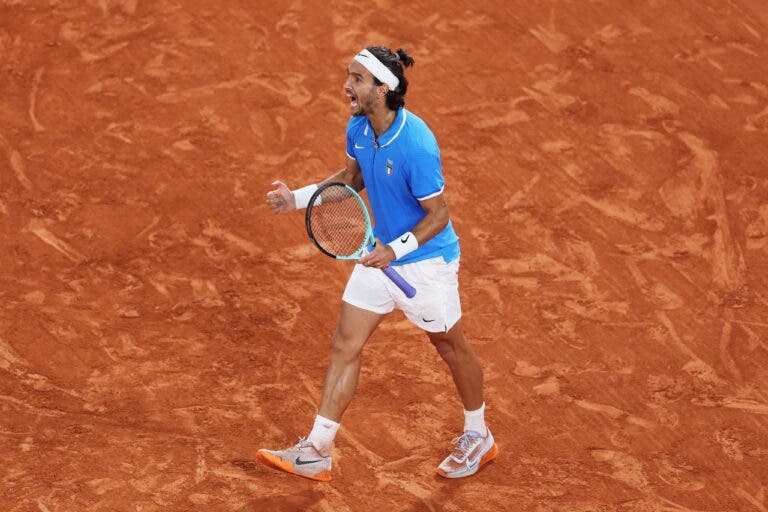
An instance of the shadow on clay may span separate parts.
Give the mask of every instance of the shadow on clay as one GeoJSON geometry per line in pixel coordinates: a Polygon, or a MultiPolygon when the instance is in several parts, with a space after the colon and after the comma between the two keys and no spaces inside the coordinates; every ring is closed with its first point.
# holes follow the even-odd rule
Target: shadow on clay
{"type": "Polygon", "coordinates": [[[234,466],[239,468],[249,475],[254,476],[258,471],[259,463],[253,460],[243,459],[236,459],[229,462],[234,466]]]}
{"type": "Polygon", "coordinates": [[[264,497],[251,501],[239,509],[238,512],[261,512],[265,511],[276,512],[292,512],[308,510],[314,505],[322,499],[322,493],[309,489],[291,495],[281,496],[264,497]]]}

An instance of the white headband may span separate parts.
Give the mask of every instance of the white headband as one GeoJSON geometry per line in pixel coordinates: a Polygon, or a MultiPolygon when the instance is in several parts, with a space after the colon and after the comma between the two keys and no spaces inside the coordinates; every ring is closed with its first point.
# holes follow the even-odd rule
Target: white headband
{"type": "Polygon", "coordinates": [[[399,84],[398,78],[394,75],[390,69],[385,66],[382,62],[369,51],[364,49],[354,57],[354,60],[358,62],[366,68],[377,79],[388,86],[391,91],[395,90],[399,84]]]}

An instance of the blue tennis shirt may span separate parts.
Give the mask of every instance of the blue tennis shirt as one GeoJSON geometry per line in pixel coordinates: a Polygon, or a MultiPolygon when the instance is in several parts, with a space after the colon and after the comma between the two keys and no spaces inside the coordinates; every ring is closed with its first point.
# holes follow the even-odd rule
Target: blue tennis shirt
{"type": "MultiPolygon", "coordinates": [[[[406,109],[400,108],[392,125],[377,139],[366,116],[352,116],[348,124],[346,135],[347,155],[357,161],[362,173],[375,224],[373,230],[376,238],[387,244],[405,232],[411,231],[427,214],[418,201],[434,197],[443,191],[444,186],[439,149],[435,137],[424,121],[406,109]]],[[[458,258],[460,253],[457,235],[450,220],[446,227],[435,236],[401,259],[393,261],[391,265],[399,265],[441,256],[448,262],[458,258]]]]}

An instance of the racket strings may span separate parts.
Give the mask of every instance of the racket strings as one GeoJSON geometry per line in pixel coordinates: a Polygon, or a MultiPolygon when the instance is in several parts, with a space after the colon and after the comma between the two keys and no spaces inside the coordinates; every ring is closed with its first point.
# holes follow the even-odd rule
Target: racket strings
{"type": "Polygon", "coordinates": [[[312,236],[319,246],[326,251],[336,256],[350,256],[357,253],[367,236],[367,225],[363,207],[355,196],[348,190],[341,186],[331,186],[324,189],[319,195],[322,200],[311,205],[309,224],[312,236]]]}

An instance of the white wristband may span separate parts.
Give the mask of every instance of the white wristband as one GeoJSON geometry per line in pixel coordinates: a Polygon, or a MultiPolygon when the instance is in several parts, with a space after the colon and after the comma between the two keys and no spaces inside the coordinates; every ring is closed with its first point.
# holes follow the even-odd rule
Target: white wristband
{"type": "Polygon", "coordinates": [[[392,249],[396,256],[396,259],[400,259],[415,250],[419,247],[418,241],[413,233],[409,231],[403,234],[388,244],[392,249]]]}
{"type": "Polygon", "coordinates": [[[292,192],[294,196],[297,209],[303,209],[307,207],[311,198],[315,191],[319,188],[317,184],[312,184],[293,191],[292,192]]]}

